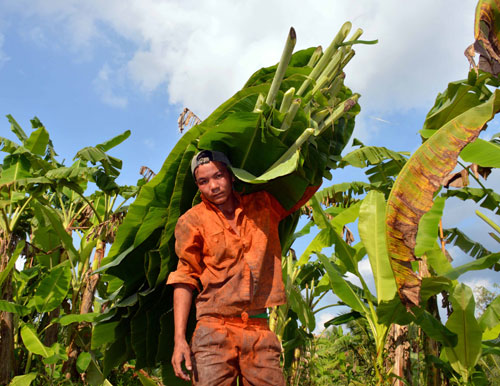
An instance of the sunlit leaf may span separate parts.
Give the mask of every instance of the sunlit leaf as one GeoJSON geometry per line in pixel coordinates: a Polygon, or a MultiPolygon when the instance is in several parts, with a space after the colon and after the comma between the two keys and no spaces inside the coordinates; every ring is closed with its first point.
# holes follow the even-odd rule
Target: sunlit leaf
{"type": "Polygon", "coordinates": [[[381,192],[370,191],[364,199],[361,206],[358,225],[359,234],[368,255],[374,278],[377,296],[379,302],[392,300],[396,293],[396,285],[393,273],[390,267],[385,234],[385,213],[386,205],[384,196],[381,192]]]}
{"type": "Polygon", "coordinates": [[[15,376],[11,381],[8,386],[30,386],[32,381],[35,380],[38,374],[36,372],[32,372],[24,375],[15,376]]]}
{"type": "Polygon", "coordinates": [[[70,267],[66,264],[63,263],[50,271],[47,276],[43,278],[39,285],[37,286],[34,298],[34,304],[38,312],[48,312],[53,310],[58,307],[65,298],[70,286],[71,280],[71,274],[70,267]]]}
{"type": "Polygon", "coordinates": [[[455,288],[450,297],[453,308],[453,312],[449,317],[446,326],[449,330],[457,334],[458,338],[457,346],[445,348],[446,354],[453,368],[466,380],[468,379],[481,354],[481,343],[482,331],[474,315],[475,307],[475,303],[472,290],[464,284],[458,284],[455,288]]]}
{"type": "Polygon", "coordinates": [[[32,325],[28,324],[24,324],[21,328],[20,332],[23,342],[25,346],[30,352],[35,354],[40,355],[45,358],[47,358],[53,355],[51,348],[47,347],[42,343],[38,337],[35,329],[32,325]]]}
{"type": "Polygon", "coordinates": [[[442,179],[454,169],[460,151],[470,142],[477,138],[485,123],[492,119],[500,107],[500,92],[496,91],[486,102],[474,106],[449,121],[424,143],[412,156],[403,168],[395,182],[388,201],[387,210],[387,231],[388,249],[400,296],[407,307],[420,304],[420,278],[412,271],[411,262],[415,260],[414,250],[419,220],[432,206],[434,193],[440,187],[442,179]]]}
{"type": "Polygon", "coordinates": [[[414,252],[416,256],[420,256],[427,251],[435,248],[438,235],[438,228],[443,212],[445,203],[445,199],[437,196],[430,210],[421,217],[418,227],[414,252]]]}

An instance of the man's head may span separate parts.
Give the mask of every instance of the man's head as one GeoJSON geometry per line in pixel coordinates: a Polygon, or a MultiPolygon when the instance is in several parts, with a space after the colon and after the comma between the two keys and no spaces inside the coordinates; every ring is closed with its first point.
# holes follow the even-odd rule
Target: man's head
{"type": "Polygon", "coordinates": [[[195,182],[199,189],[206,199],[217,205],[224,205],[233,194],[232,186],[234,178],[229,169],[230,163],[228,159],[223,153],[205,150],[194,156],[191,163],[191,168],[195,182]]]}

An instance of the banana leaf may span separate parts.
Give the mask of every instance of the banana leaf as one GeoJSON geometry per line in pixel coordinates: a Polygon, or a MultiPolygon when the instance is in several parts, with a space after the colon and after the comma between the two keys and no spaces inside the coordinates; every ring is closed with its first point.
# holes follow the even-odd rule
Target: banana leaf
{"type": "MultiPolygon", "coordinates": [[[[320,184],[347,144],[354,128],[354,117],[360,110],[357,100],[359,96],[342,84],[345,77],[343,67],[352,56],[350,47],[360,35],[360,31],[356,32],[356,38],[340,49],[341,42],[348,36],[351,25],[346,23],[318,61],[310,59],[318,48],[314,47],[291,54],[295,36],[291,31],[280,64],[261,69],[252,75],[243,88],[214,111],[209,117],[186,132],[171,151],[158,174],[143,187],[118,230],[115,241],[103,263],[105,272],[124,281],[115,305],[109,310],[109,315],[95,326],[94,331],[99,338],[109,333],[110,339],[106,341],[105,374],[114,366],[128,359],[137,358],[136,368],[162,366],[162,374],[169,384],[183,383],[172,377],[170,358],[173,346],[172,289],[164,285],[169,273],[175,270],[178,258],[175,253],[174,229],[178,218],[200,200],[190,169],[190,162],[194,154],[202,149],[222,151],[230,158],[236,178],[235,189],[243,194],[265,189],[275,196],[286,209],[291,208],[301,197],[308,186],[320,184]],[[336,67],[329,64],[338,57],[344,59],[336,67]]],[[[299,214],[295,213],[280,223],[280,237],[283,246],[293,237],[299,214]]],[[[192,329],[194,319],[189,324],[192,329]]]]}
{"type": "MultiPolygon", "coordinates": [[[[386,234],[389,254],[392,268],[395,275],[399,295],[406,307],[410,308],[420,303],[420,290],[421,280],[419,276],[413,272],[411,262],[416,260],[414,251],[418,226],[421,217],[432,207],[434,193],[440,188],[442,181],[456,166],[458,157],[462,149],[469,143],[475,140],[485,125],[500,109],[500,92],[497,90],[484,101],[479,97],[470,102],[469,108],[457,115],[446,113],[443,107],[454,103],[453,99],[445,101],[441,96],[437,99],[433,117],[434,120],[438,111],[444,114],[440,119],[445,124],[433,133],[426,132],[430,137],[421,145],[404,166],[395,182],[389,198],[386,212],[387,230],[386,234]]],[[[474,88],[470,89],[466,81],[457,83],[471,92],[482,92],[484,84],[488,78],[483,78],[480,85],[476,83],[474,88]]],[[[443,95],[453,95],[449,91],[443,95]]]]}

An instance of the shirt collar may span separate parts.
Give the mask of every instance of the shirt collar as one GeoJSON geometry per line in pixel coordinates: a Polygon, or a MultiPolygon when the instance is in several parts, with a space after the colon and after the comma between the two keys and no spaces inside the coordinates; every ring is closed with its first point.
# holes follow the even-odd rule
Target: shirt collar
{"type": "MultiPolygon", "coordinates": [[[[239,215],[243,210],[243,208],[241,196],[237,191],[233,190],[233,193],[237,201],[237,205],[235,209],[235,216],[237,219],[239,215]]],[[[211,202],[201,193],[201,198],[203,203],[209,208],[213,210],[222,214],[222,213],[216,205],[211,202]]]]}

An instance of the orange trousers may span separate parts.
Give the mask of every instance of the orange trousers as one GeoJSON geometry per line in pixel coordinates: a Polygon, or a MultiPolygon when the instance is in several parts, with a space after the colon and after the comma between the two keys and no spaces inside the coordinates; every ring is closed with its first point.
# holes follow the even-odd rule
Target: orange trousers
{"type": "Polygon", "coordinates": [[[269,330],[267,318],[249,318],[245,313],[240,317],[219,317],[205,316],[199,320],[191,341],[191,348],[193,355],[193,385],[204,386],[228,386],[235,385],[238,376],[240,380],[239,384],[245,386],[259,386],[263,385],[276,386],[284,386],[285,382],[280,363],[281,346],[275,334],[269,330]]]}

